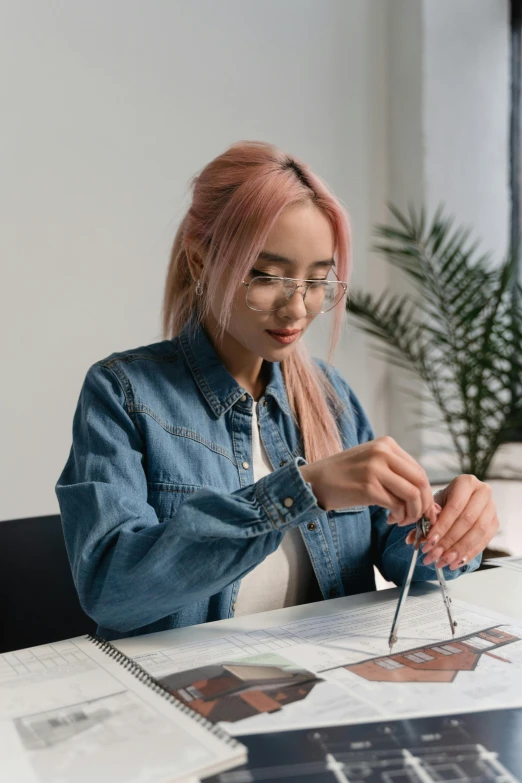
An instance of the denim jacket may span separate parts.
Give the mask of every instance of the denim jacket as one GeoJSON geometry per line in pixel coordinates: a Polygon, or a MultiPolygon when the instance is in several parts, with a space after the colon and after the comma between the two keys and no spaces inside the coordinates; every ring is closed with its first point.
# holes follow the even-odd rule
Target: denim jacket
{"type": "MultiPolygon", "coordinates": [[[[86,374],[74,416],[72,445],[69,457],[55,487],[74,579],[83,609],[99,624],[98,633],[108,640],[232,617],[241,579],[279,546],[285,532],[299,526],[323,599],[375,590],[374,563],[386,579],[400,585],[412,553],[404,538],[412,528],[387,525],[387,510],[374,505],[323,511],[298,468],[305,463],[301,439],[290,410],[280,363],[270,363],[271,377],[259,405],[260,434],[274,471],[254,484],[252,468],[251,437],[253,399],[225,368],[203,328],[186,326],[177,338],[111,355],[93,365],[86,374]]],[[[375,437],[355,394],[337,370],[316,358],[320,370],[327,372],[345,407],[337,419],[344,448],[349,448],[375,437]]],[[[420,557],[414,573],[414,580],[435,579],[434,565],[424,566],[420,557]]],[[[480,556],[456,571],[444,569],[447,580],[478,567],[480,556]]]]}

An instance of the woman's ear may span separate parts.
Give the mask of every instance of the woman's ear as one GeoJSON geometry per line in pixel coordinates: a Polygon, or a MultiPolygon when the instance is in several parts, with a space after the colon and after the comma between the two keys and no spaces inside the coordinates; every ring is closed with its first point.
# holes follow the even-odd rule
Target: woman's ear
{"type": "Polygon", "coordinates": [[[204,253],[196,244],[192,243],[186,247],[185,251],[190,272],[193,279],[196,283],[200,279],[203,273],[204,263],[204,253]]]}

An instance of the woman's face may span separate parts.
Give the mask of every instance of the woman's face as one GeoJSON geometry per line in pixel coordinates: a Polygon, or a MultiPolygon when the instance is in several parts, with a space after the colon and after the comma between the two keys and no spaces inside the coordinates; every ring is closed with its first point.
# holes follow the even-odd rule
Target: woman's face
{"type": "MultiPolygon", "coordinates": [[[[286,208],[275,224],[266,241],[262,252],[252,268],[270,275],[303,279],[326,278],[332,266],[335,247],[334,235],[329,222],[321,210],[310,202],[286,208]]],[[[306,311],[301,289],[295,292],[285,305],[276,311],[264,312],[250,309],[246,303],[246,286],[240,285],[233,300],[231,316],[225,339],[228,344],[235,341],[234,349],[241,353],[245,351],[270,362],[279,362],[291,353],[315,317],[306,311]],[[283,329],[300,330],[295,341],[284,344],[273,338],[268,331],[283,329]]],[[[222,299],[221,293],[217,291],[212,300],[211,309],[217,320],[222,299]]],[[[245,278],[247,282],[257,276],[254,271],[245,278]]]]}

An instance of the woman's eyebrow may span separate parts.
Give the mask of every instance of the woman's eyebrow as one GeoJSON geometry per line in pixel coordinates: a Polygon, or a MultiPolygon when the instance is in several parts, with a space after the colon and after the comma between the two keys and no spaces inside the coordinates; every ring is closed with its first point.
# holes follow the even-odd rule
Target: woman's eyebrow
{"type": "MultiPolygon", "coordinates": [[[[260,260],[271,261],[273,262],[287,264],[297,264],[297,262],[293,260],[272,252],[266,251],[260,251],[258,258],[260,260]]],[[[335,265],[334,259],[328,259],[324,260],[319,260],[311,263],[309,268],[316,267],[329,267],[335,265]]]]}

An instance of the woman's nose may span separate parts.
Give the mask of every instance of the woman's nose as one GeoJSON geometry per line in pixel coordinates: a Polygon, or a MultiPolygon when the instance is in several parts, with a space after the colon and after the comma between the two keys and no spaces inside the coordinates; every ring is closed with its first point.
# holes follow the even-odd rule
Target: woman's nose
{"type": "Polygon", "coordinates": [[[304,285],[303,287],[299,286],[290,297],[285,305],[279,308],[279,313],[287,313],[292,315],[292,319],[295,321],[302,317],[307,315],[307,312],[304,300],[305,290],[304,285]]]}

